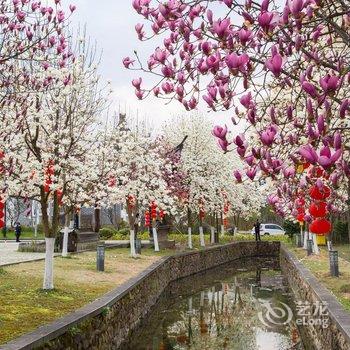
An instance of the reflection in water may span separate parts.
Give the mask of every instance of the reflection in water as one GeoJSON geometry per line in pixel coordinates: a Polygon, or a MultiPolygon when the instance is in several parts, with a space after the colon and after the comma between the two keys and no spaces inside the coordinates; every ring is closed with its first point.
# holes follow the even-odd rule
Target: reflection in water
{"type": "Polygon", "coordinates": [[[277,269],[276,261],[260,260],[248,261],[244,260],[214,269],[207,272],[186,278],[171,284],[163,294],[156,306],[142,323],[140,329],[135,332],[126,346],[122,349],[172,350],[188,349],[195,350],[200,349],[269,350],[303,349],[298,331],[293,320],[289,321],[291,315],[282,308],[284,304],[288,310],[289,299],[288,290],[280,273],[277,269]],[[270,313],[266,315],[266,304],[270,306],[270,313]],[[246,269],[239,269],[243,265],[246,269]]]}

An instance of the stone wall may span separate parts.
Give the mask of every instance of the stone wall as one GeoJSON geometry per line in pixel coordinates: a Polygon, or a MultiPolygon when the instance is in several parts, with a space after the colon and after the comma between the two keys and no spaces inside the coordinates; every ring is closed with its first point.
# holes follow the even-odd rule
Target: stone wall
{"type": "Polygon", "coordinates": [[[4,345],[0,349],[6,350],[31,349],[46,349],[65,350],[86,349],[93,350],[116,349],[127,339],[129,334],[157,301],[164,289],[170,282],[243,257],[278,257],[280,244],[276,242],[238,242],[225,245],[211,247],[201,251],[195,251],[164,258],[152,265],[136,277],[129,281],[90,304],[48,325],[39,328],[35,331],[4,345]]]}
{"type": "Polygon", "coordinates": [[[300,329],[304,339],[308,339],[310,342],[309,346],[314,349],[331,350],[350,350],[350,315],[327,289],[321,285],[313,274],[286,249],[283,245],[281,249],[280,264],[282,272],[288,281],[289,285],[293,292],[295,301],[306,301],[312,305],[322,302],[326,302],[328,306],[329,318],[329,326],[323,329],[321,325],[310,325],[300,329]]]}

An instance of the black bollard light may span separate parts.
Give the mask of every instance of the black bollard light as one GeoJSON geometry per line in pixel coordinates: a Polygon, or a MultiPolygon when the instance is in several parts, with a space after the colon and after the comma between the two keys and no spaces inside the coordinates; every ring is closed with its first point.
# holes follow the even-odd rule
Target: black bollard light
{"type": "Polygon", "coordinates": [[[338,256],[338,251],[332,250],[330,250],[329,253],[330,271],[331,276],[338,277],[339,277],[339,273],[338,256]]]}
{"type": "Polygon", "coordinates": [[[141,254],[141,239],[137,238],[135,241],[135,250],[136,254],[141,254]]]}
{"type": "Polygon", "coordinates": [[[104,271],[105,253],[105,245],[103,244],[99,244],[97,247],[97,261],[96,259],[97,267],[97,271],[104,271]]]}
{"type": "Polygon", "coordinates": [[[310,255],[312,255],[313,240],[311,239],[307,239],[307,253],[308,257],[310,255]]]}

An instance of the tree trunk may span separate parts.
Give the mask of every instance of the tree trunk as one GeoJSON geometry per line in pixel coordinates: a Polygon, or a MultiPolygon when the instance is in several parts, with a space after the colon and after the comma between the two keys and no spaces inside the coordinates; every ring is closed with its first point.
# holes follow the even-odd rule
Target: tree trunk
{"type": "Polygon", "coordinates": [[[189,207],[187,210],[188,229],[188,248],[191,249],[193,248],[192,241],[192,237],[191,220],[191,211],[189,207]]]}
{"type": "Polygon", "coordinates": [[[95,207],[94,212],[94,232],[98,233],[101,227],[101,220],[100,215],[101,211],[100,208],[95,207]]]}
{"type": "Polygon", "coordinates": [[[137,257],[135,249],[135,231],[132,229],[130,229],[130,255],[132,258],[136,258],[137,257]]]}
{"type": "Polygon", "coordinates": [[[201,247],[205,247],[205,242],[203,230],[202,224],[199,228],[200,243],[201,247]]]}
{"type": "Polygon", "coordinates": [[[189,249],[193,249],[192,240],[192,231],[191,227],[188,227],[188,247],[189,249]]]}
{"type": "Polygon", "coordinates": [[[201,216],[199,214],[199,231],[200,245],[201,247],[205,247],[205,239],[203,229],[203,221],[201,216]]]}
{"type": "Polygon", "coordinates": [[[347,201],[348,206],[347,215],[348,233],[349,241],[350,244],[350,178],[348,181],[347,192],[348,196],[347,201]]]}
{"type": "Polygon", "coordinates": [[[221,236],[224,236],[225,232],[225,228],[223,222],[224,222],[223,219],[223,214],[221,211],[220,215],[221,227],[221,236]]]}
{"type": "Polygon", "coordinates": [[[211,244],[215,244],[215,228],[212,226],[210,226],[211,234],[210,233],[211,240],[211,244]]]}
{"type": "Polygon", "coordinates": [[[54,248],[55,238],[51,237],[45,237],[46,246],[45,257],[45,269],[44,274],[43,289],[46,290],[50,290],[54,289],[53,278],[53,268],[54,252],[54,248]]]}
{"type": "Polygon", "coordinates": [[[215,243],[219,243],[219,220],[218,215],[219,214],[215,213],[215,220],[216,228],[215,239],[215,243]]]}
{"type": "Polygon", "coordinates": [[[155,228],[155,224],[152,229],[154,244],[154,249],[157,253],[158,252],[160,251],[159,246],[157,231],[156,226],[155,228]]]}

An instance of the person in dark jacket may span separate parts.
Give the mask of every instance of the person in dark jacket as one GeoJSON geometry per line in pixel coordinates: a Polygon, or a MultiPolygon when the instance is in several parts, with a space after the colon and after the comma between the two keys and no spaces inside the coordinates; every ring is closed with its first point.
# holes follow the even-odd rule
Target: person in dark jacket
{"type": "Polygon", "coordinates": [[[254,225],[255,231],[255,237],[256,241],[261,241],[260,232],[260,225],[261,225],[258,219],[257,220],[255,226],[254,225]]]}
{"type": "Polygon", "coordinates": [[[15,228],[15,230],[16,242],[20,242],[20,238],[21,232],[22,231],[21,224],[18,222],[17,221],[15,228]]]}

